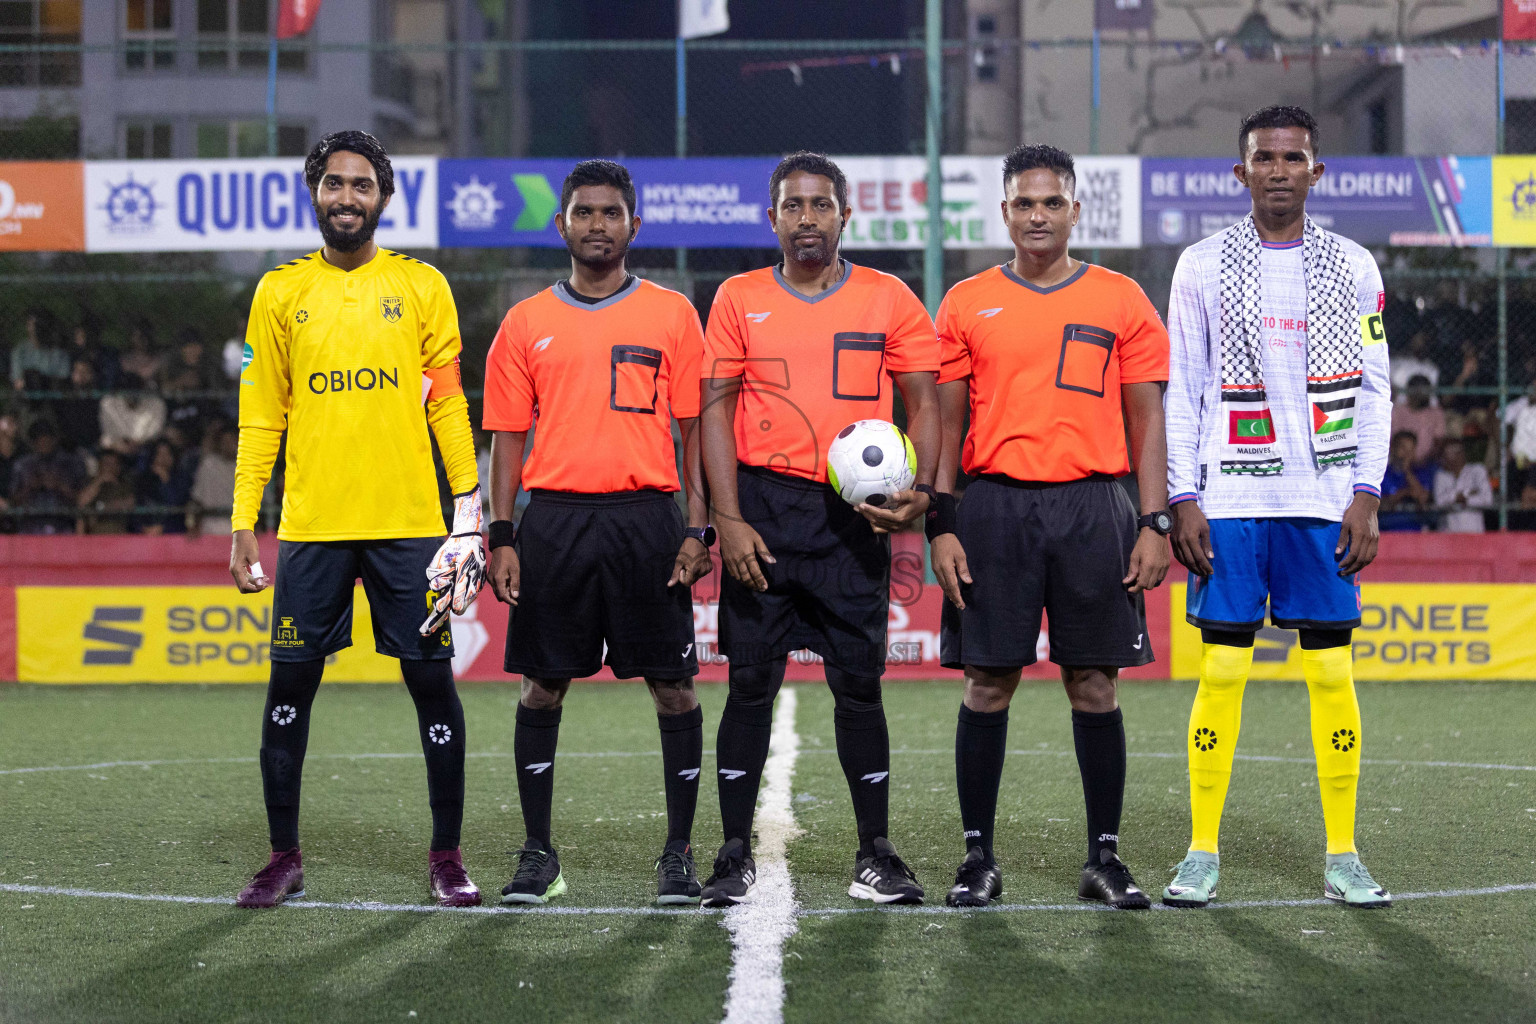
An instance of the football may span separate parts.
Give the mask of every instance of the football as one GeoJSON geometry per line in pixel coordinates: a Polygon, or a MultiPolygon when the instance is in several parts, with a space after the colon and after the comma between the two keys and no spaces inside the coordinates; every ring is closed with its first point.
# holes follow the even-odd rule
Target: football
{"type": "Polygon", "coordinates": [[[865,503],[881,507],[894,493],[912,487],[915,477],[915,454],[911,442],[902,431],[893,424],[882,420],[869,419],[855,422],[842,429],[830,445],[827,456],[829,482],[844,500],[853,505],[865,503]]]}

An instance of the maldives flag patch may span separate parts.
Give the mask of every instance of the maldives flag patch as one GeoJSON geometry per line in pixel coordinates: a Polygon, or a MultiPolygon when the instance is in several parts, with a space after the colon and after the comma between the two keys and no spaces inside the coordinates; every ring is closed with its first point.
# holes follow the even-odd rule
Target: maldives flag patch
{"type": "Polygon", "coordinates": [[[1229,416],[1229,443],[1246,445],[1274,443],[1276,439],[1271,415],[1268,409],[1255,412],[1230,411],[1229,416]]]}

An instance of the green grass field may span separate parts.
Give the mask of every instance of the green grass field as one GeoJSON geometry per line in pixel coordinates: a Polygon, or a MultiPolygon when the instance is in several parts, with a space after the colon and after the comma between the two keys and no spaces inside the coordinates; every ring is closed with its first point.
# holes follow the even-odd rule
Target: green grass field
{"type": "MultiPolygon", "coordinates": [[[[1208,911],[1080,912],[1073,898],[1084,847],[1082,804],[1065,701],[1058,684],[1026,684],[1015,699],[998,828],[1008,910],[960,913],[937,910],[961,853],[951,754],[958,685],[897,683],[886,688],[893,748],[892,837],[929,891],[929,909],[844,913],[855,842],[847,792],[833,749],[830,696],[822,686],[799,687],[793,809],[804,834],[789,846],[789,866],[802,913],[784,951],[786,1021],[1536,1021],[1536,742],[1536,689],[1513,683],[1362,684],[1366,766],[1360,794],[1359,849],[1378,879],[1399,895],[1518,885],[1523,891],[1401,900],[1390,911],[1356,912],[1334,905],[1232,905],[1320,898],[1323,842],[1301,685],[1250,685],[1240,751],[1235,774],[1223,839],[1222,902],[1208,911]]],[[[563,905],[596,913],[478,913],[293,906],[253,913],[222,903],[152,902],[17,890],[20,886],[229,899],[266,858],[256,751],[262,690],[250,686],[0,687],[0,1021],[719,1021],[733,952],[717,912],[613,913],[649,907],[663,826],[656,727],[642,686],[579,686],[567,703],[556,786],[555,833],[570,891],[563,905]]],[[[302,821],[309,901],[426,905],[427,797],[413,711],[401,686],[325,686],[315,708],[302,821]]],[[[1122,853],[1148,891],[1160,889],[1188,841],[1183,734],[1194,685],[1147,682],[1122,689],[1131,754],[1122,853]]],[[[465,686],[470,749],[464,851],[472,878],[493,895],[511,874],[522,833],[510,754],[516,686],[465,686]]],[[[704,872],[719,836],[714,787],[703,786],[695,835],[704,872]]],[[[706,775],[724,688],[705,685],[706,775]]]]}

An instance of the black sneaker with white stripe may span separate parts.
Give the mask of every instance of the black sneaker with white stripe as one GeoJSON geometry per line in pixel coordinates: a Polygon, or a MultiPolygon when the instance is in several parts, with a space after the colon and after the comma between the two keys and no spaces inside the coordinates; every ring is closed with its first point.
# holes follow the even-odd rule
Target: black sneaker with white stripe
{"type": "Polygon", "coordinates": [[[900,858],[889,841],[882,837],[872,840],[873,855],[856,858],[853,880],[848,891],[851,897],[881,904],[917,904],[923,901],[924,891],[912,871],[900,858]]]}
{"type": "Polygon", "coordinates": [[[706,881],[701,892],[701,905],[708,907],[724,907],[748,901],[755,883],[755,861],[748,855],[745,843],[740,839],[730,839],[719,851],[715,860],[712,873],[706,881]]]}
{"type": "Polygon", "coordinates": [[[968,851],[967,855],[957,871],[955,883],[946,896],[946,905],[953,907],[982,907],[1002,896],[1001,870],[980,846],[972,846],[968,851]]]}

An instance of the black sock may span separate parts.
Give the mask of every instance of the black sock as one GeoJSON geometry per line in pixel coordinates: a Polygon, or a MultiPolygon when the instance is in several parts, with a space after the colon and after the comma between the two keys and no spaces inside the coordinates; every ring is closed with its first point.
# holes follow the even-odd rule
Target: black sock
{"type": "Polygon", "coordinates": [[[746,666],[732,665],[729,670],[729,692],[717,732],[717,786],[725,841],[740,838],[750,852],[752,826],[757,795],[770,744],[774,700],[782,682],[787,662],[779,661],[746,666]]]}
{"type": "Polygon", "coordinates": [[[324,659],[300,662],[272,662],[264,716],[259,760],[272,849],[277,853],[299,846],[298,827],[302,770],[306,751],[311,709],[324,670],[324,659]]]}
{"type": "Polygon", "coordinates": [[[464,804],[466,731],[462,705],[456,691],[450,660],[401,660],[403,678],[415,704],[425,760],[433,831],[430,849],[435,852],[459,848],[464,804]]]}
{"type": "Polygon", "coordinates": [[[519,795],[527,838],[540,841],[545,849],[551,849],[551,811],[553,796],[553,772],[562,708],[534,709],[521,704],[517,706],[514,742],[519,795]]]}
{"type": "Polygon", "coordinates": [[[662,754],[668,825],[667,842],[689,842],[696,808],[702,759],[702,710],[698,706],[686,712],[670,715],[658,714],[662,754]]]}
{"type": "Polygon", "coordinates": [[[865,857],[873,854],[872,840],[888,836],[888,820],[890,763],[888,730],[881,697],[880,676],[858,675],[829,664],[825,668],[828,684],[835,698],[834,728],[837,751],[850,791],[860,845],[857,856],[865,857]]]}
{"type": "Polygon", "coordinates": [[[1088,836],[1088,866],[1101,864],[1100,854],[1105,848],[1116,855],[1126,772],[1126,745],[1121,708],[1099,714],[1072,710],[1074,743],[1084,790],[1088,836]]]}
{"type": "Polygon", "coordinates": [[[981,846],[989,864],[994,860],[993,841],[998,792],[1005,758],[1008,716],[1008,708],[993,712],[977,712],[963,705],[959,709],[955,745],[956,773],[960,809],[966,848],[981,846]]]}

